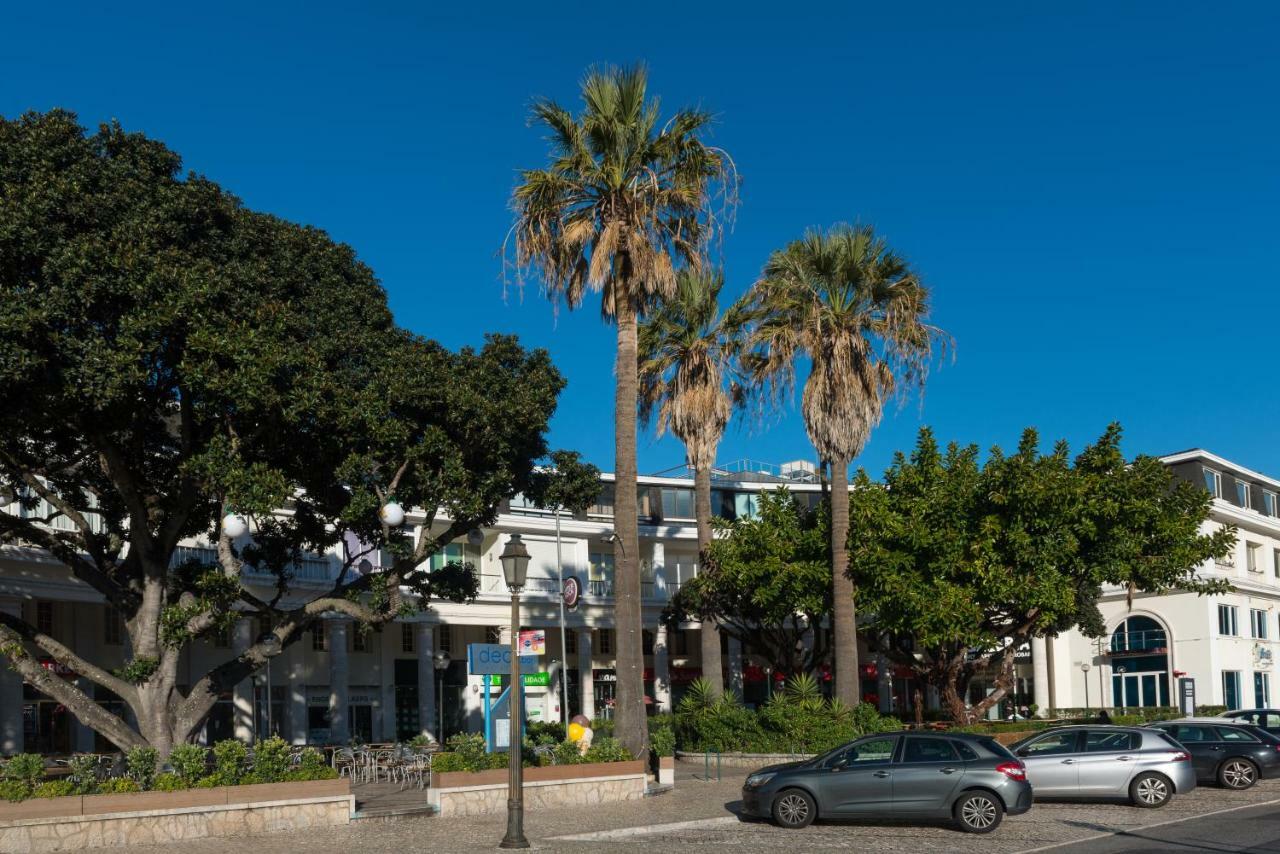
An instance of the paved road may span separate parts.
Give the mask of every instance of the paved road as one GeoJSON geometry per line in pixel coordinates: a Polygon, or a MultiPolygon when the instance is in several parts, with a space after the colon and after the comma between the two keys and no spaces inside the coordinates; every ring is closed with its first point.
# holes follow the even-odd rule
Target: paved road
{"type": "Polygon", "coordinates": [[[1163,852],[1174,854],[1185,852],[1239,852],[1243,854],[1273,854],[1280,851],[1280,804],[1256,807],[1129,832],[1052,849],[1051,854],[1129,854],[1163,852]]]}

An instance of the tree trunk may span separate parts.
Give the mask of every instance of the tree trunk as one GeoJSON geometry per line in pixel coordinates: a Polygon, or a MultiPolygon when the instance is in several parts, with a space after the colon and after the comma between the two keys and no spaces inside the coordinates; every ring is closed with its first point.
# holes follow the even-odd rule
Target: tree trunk
{"type": "MultiPolygon", "coordinates": [[[[715,620],[708,618],[701,618],[700,649],[702,673],[703,678],[709,681],[717,695],[724,692],[723,668],[721,645],[721,634],[715,620]]],[[[711,516],[711,472],[709,466],[697,466],[695,470],[695,514],[697,521],[698,548],[700,568],[706,565],[706,555],[712,539],[711,516]]]]}
{"type": "Polygon", "coordinates": [[[647,748],[648,738],[643,679],[642,606],[639,561],[636,452],[638,372],[637,355],[637,320],[634,308],[624,296],[615,296],[615,320],[617,327],[615,418],[615,498],[614,507],[616,662],[615,734],[633,755],[642,756],[647,748]]]}
{"type": "Polygon", "coordinates": [[[855,588],[847,573],[848,565],[847,541],[849,524],[848,459],[832,459],[831,465],[831,544],[833,587],[833,613],[835,680],[835,696],[850,706],[856,706],[861,698],[855,610],[855,588]]]}

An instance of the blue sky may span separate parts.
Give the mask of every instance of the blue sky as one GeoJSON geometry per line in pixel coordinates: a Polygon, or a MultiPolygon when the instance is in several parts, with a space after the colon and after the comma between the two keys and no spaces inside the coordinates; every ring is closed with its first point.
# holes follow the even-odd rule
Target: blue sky
{"type": "MultiPolygon", "coordinates": [[[[544,162],[544,142],[525,122],[530,98],[544,94],[574,105],[581,72],[593,63],[646,61],[665,105],[701,104],[718,115],[713,141],[731,152],[743,177],[742,203],[723,252],[729,291],[736,295],[753,281],[768,253],[812,227],[850,220],[873,224],[918,268],[934,292],[933,320],[957,339],[955,361],[937,366],[924,399],[888,413],[858,462],[877,472],[928,423],[945,439],[1012,446],[1025,425],[1080,447],[1115,419],[1126,427],[1128,453],[1158,453],[1199,446],[1280,477],[1280,256],[1277,252],[1280,139],[1280,6],[1268,3],[796,3],[754,12],[744,5],[659,4],[637,20],[614,4],[481,4],[442,12],[423,4],[26,4],[8,9],[0,56],[0,115],[65,106],[91,125],[110,118],[161,139],[255,208],[321,227],[352,246],[379,274],[400,323],[452,346],[479,342],[485,330],[517,332],[528,345],[548,347],[569,381],[552,429],[552,446],[577,448],[605,468],[612,464],[612,330],[600,323],[597,300],[578,312],[555,312],[535,289],[505,292],[498,251],[511,221],[506,202],[518,169],[544,162]]],[[[813,456],[794,407],[754,426],[731,425],[720,455],[778,461],[813,456]]],[[[683,461],[678,442],[641,438],[640,471],[657,471],[683,461]]]]}

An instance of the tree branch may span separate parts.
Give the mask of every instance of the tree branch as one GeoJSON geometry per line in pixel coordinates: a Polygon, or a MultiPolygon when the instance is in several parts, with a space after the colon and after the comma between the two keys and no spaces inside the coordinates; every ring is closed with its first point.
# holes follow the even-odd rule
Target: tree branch
{"type": "Polygon", "coordinates": [[[42,633],[23,620],[4,611],[0,611],[0,636],[15,642],[26,642],[47,654],[54,660],[93,682],[113,692],[132,705],[138,701],[138,695],[135,687],[84,659],[49,635],[42,633]]]}

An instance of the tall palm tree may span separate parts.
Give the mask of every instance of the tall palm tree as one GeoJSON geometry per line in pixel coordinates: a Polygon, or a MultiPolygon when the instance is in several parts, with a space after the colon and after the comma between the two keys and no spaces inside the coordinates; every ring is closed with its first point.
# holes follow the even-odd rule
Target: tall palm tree
{"type": "MultiPolygon", "coordinates": [[[[741,322],[739,311],[720,312],[719,298],[724,282],[721,272],[682,270],[677,277],[677,291],[648,315],[639,330],[641,413],[646,420],[657,410],[659,437],[669,428],[685,445],[687,463],[694,471],[699,561],[703,566],[711,538],[711,475],[718,447],[741,388],[731,378],[731,365],[741,322]]],[[[724,693],[720,635],[714,620],[702,614],[700,635],[703,677],[716,694],[724,693]]]]}
{"type": "Polygon", "coordinates": [[[924,385],[935,347],[949,347],[949,337],[928,322],[928,290],[906,262],[868,227],[837,225],[825,233],[812,231],[770,256],[760,278],[747,295],[751,323],[743,365],[751,377],[781,397],[794,388],[797,357],[804,357],[811,365],[802,395],[802,410],[808,436],[822,459],[830,464],[831,544],[834,604],[833,624],[837,697],[852,705],[860,700],[854,586],[847,574],[849,523],[848,468],[880,420],[886,400],[924,385]]]}
{"type": "Polygon", "coordinates": [[[562,298],[571,309],[581,305],[588,290],[602,292],[602,318],[616,325],[615,400],[615,587],[617,695],[614,716],[619,737],[634,754],[647,747],[647,724],[643,699],[643,657],[637,504],[636,439],[637,407],[637,318],[657,299],[673,295],[678,266],[698,267],[717,222],[711,211],[719,188],[732,187],[730,161],[699,138],[711,121],[708,112],[682,109],[660,124],[658,100],[647,98],[647,70],[641,67],[591,69],[581,83],[582,111],[576,116],[549,99],[537,100],[532,107],[532,122],[547,129],[552,158],[545,168],[524,171],[513,194],[515,262],[519,270],[535,272],[550,298],[562,298]]]}

